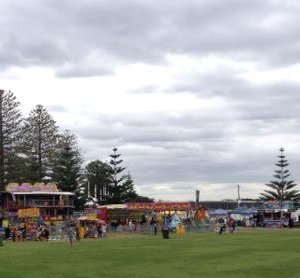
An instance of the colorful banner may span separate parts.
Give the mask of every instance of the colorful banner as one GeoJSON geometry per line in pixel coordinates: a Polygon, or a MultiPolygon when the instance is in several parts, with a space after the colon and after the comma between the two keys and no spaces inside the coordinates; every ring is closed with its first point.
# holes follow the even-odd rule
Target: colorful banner
{"type": "Polygon", "coordinates": [[[264,202],[263,207],[265,209],[273,210],[274,209],[289,209],[293,208],[293,202],[291,201],[283,201],[282,204],[277,200],[269,200],[264,202]]]}
{"type": "Polygon", "coordinates": [[[193,203],[187,202],[168,202],[162,203],[164,202],[160,202],[156,203],[127,203],[127,208],[130,209],[140,209],[145,210],[143,209],[156,210],[188,210],[193,209],[195,205],[193,203]]]}
{"type": "Polygon", "coordinates": [[[38,208],[29,208],[25,209],[19,209],[18,212],[18,217],[21,218],[25,218],[29,217],[32,218],[36,218],[40,217],[40,209],[38,208]]]}

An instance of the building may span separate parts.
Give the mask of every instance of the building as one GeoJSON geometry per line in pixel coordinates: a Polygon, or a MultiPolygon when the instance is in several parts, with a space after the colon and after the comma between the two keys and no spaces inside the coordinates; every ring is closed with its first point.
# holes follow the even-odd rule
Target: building
{"type": "Polygon", "coordinates": [[[253,207],[258,208],[262,207],[264,201],[260,200],[243,199],[239,200],[233,200],[227,199],[229,200],[213,201],[202,201],[201,200],[200,205],[204,206],[207,210],[221,209],[228,210],[232,210],[238,207],[250,208],[253,207]]]}
{"type": "Polygon", "coordinates": [[[37,183],[36,184],[24,183],[20,185],[16,183],[11,183],[6,188],[6,192],[1,193],[1,202],[3,218],[9,219],[18,218],[37,218],[45,220],[66,220],[72,215],[74,208],[73,198],[74,194],[70,192],[60,192],[55,184],[51,184],[37,183]]]}

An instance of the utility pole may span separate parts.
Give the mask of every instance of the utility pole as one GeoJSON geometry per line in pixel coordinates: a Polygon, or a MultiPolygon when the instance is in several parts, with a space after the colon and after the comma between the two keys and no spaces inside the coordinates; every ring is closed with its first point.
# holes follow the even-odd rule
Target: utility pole
{"type": "Polygon", "coordinates": [[[3,104],[4,90],[1,90],[0,88],[0,191],[4,191],[5,190],[4,185],[5,182],[4,177],[5,172],[4,169],[4,145],[3,126],[3,104]]]}
{"type": "Polygon", "coordinates": [[[238,208],[240,205],[240,200],[241,202],[240,195],[240,186],[238,183],[237,187],[238,191],[238,201],[237,199],[238,203],[238,208]]]}
{"type": "Polygon", "coordinates": [[[200,208],[199,207],[200,195],[200,190],[197,189],[196,192],[196,209],[200,208]]]}
{"type": "Polygon", "coordinates": [[[88,199],[90,195],[90,184],[89,179],[87,179],[88,191],[88,199]]]}

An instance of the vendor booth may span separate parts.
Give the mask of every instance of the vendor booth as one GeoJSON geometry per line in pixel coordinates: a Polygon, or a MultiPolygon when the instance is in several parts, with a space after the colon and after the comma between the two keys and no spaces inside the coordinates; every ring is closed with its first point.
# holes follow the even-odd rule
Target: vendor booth
{"type": "Polygon", "coordinates": [[[79,224],[79,237],[82,238],[95,238],[100,237],[100,233],[104,230],[102,229],[101,231],[102,225],[106,225],[105,221],[95,218],[90,218],[86,216],[82,216],[77,219],[79,224]]]}
{"type": "Polygon", "coordinates": [[[263,203],[263,208],[259,209],[258,212],[259,223],[261,226],[268,227],[274,227],[272,228],[281,227],[288,227],[289,223],[289,220],[291,217],[290,209],[292,208],[292,203],[289,201],[285,201],[280,204],[280,202],[275,200],[270,200],[272,201],[267,201],[263,203]]]}

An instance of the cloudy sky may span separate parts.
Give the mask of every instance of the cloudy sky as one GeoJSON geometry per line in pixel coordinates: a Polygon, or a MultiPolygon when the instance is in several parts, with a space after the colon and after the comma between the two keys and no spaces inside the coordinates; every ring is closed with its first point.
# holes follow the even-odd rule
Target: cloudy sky
{"type": "Polygon", "coordinates": [[[272,176],[278,150],[281,146],[285,147],[293,179],[300,184],[300,106],[300,2],[296,0],[181,0],[88,0],[82,1],[60,0],[30,0],[22,1],[0,0],[0,88],[13,91],[20,102],[25,117],[36,104],[44,104],[62,129],[71,129],[78,137],[80,146],[86,162],[97,159],[107,160],[113,146],[117,146],[124,160],[124,164],[133,176],[138,193],[163,200],[194,200],[194,189],[200,189],[202,200],[220,200],[226,198],[237,199],[237,184],[241,185],[242,198],[255,198],[265,189],[264,185],[272,176]]]}

